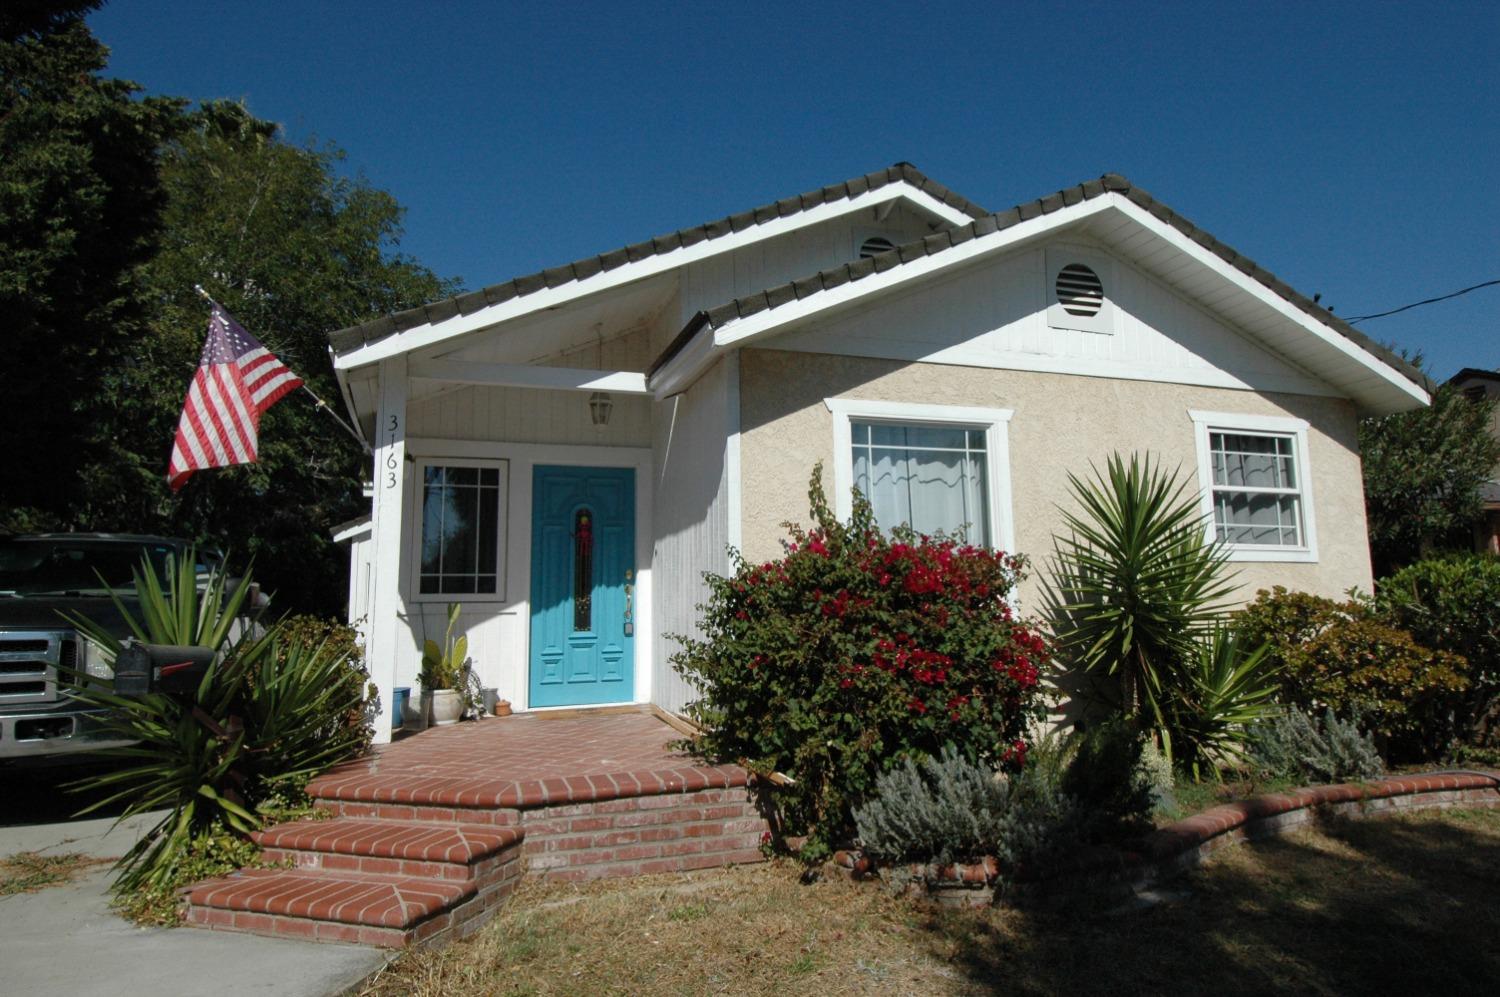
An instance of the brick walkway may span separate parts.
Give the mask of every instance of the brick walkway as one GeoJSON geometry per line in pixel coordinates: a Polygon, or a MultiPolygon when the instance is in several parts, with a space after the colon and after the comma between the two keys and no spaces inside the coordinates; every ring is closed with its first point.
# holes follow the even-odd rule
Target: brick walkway
{"type": "Polygon", "coordinates": [[[748,797],[748,773],[734,765],[710,766],[669,747],[682,736],[649,712],[557,717],[536,714],[458,724],[406,737],[310,782],[307,793],[334,819],[281,825],[255,834],[266,858],[291,868],[249,870],[196,886],[190,894],[189,922],[199,926],[396,947],[438,941],[472,931],[508,896],[522,872],[569,880],[677,871],[759,860],[758,843],[767,826],[748,797]]]}

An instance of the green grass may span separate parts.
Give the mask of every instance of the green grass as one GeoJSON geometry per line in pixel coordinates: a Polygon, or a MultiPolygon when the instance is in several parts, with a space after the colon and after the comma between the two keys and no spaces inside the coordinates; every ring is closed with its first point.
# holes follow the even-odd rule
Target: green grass
{"type": "Polygon", "coordinates": [[[0,896],[34,892],[52,886],[65,885],[89,868],[106,860],[94,859],[82,853],[46,854],[34,852],[22,852],[0,858],[0,896]]]}
{"type": "Polygon", "coordinates": [[[1082,899],[1065,914],[1010,910],[948,911],[924,908],[893,897],[875,885],[829,880],[802,885],[796,866],[777,864],[599,883],[576,887],[525,882],[506,908],[474,937],[438,951],[405,953],[365,991],[372,997],[400,994],[776,994],[1006,994],[1313,993],[1486,992],[1500,974],[1500,812],[1472,810],[1331,823],[1283,837],[1224,850],[1199,870],[1158,890],[1164,901],[1124,912],[1082,899]]]}

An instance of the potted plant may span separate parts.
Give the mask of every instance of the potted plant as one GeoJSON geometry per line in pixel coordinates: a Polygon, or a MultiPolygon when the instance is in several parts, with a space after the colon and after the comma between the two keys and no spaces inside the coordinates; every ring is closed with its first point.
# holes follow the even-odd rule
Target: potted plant
{"type": "Polygon", "coordinates": [[[420,681],[423,688],[423,711],[429,715],[434,726],[450,725],[459,721],[464,709],[463,675],[468,662],[466,636],[452,636],[462,605],[455,603],[450,605],[444,643],[441,647],[430,639],[425,641],[420,674],[420,681]]]}

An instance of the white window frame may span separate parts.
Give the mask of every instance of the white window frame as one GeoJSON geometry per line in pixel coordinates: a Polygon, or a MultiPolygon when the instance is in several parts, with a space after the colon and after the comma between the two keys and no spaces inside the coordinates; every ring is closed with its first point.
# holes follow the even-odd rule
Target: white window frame
{"type": "Polygon", "coordinates": [[[904,425],[962,426],[984,431],[989,479],[985,484],[988,501],[986,529],[992,548],[1011,553],[1015,552],[1007,426],[1014,410],[1003,409],[833,398],[823,400],[833,417],[833,445],[834,511],[841,521],[847,521],[852,514],[854,483],[852,421],[870,421],[904,425]]]}
{"type": "Polygon", "coordinates": [[[510,461],[503,459],[486,459],[456,456],[430,456],[416,458],[409,520],[412,524],[410,546],[411,558],[409,600],[414,603],[501,603],[507,601],[508,572],[507,567],[510,494],[510,461]],[[499,469],[499,489],[496,512],[498,519],[496,534],[496,591],[492,593],[421,593],[423,527],[424,523],[423,511],[425,480],[425,470],[430,467],[449,467],[487,469],[499,469]]]}
{"type": "Polygon", "coordinates": [[[1231,561],[1254,562],[1316,563],[1318,554],[1312,469],[1308,444],[1308,422],[1298,418],[1190,410],[1188,414],[1195,426],[1197,458],[1202,511],[1206,521],[1206,537],[1211,542],[1216,540],[1213,503],[1212,461],[1210,451],[1211,432],[1275,435],[1292,439],[1302,519],[1303,546],[1228,543],[1224,545],[1231,561]]]}

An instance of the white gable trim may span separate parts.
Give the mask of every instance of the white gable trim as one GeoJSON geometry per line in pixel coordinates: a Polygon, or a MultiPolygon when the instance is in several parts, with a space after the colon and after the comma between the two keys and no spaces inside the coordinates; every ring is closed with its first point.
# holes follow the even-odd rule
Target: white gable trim
{"type": "Polygon", "coordinates": [[[638,372],[583,369],[517,364],[496,364],[464,361],[412,359],[409,364],[409,377],[455,384],[501,387],[511,387],[610,392],[626,395],[648,395],[644,374],[638,372]]]}
{"type": "MultiPolygon", "coordinates": [[[[1017,224],[944,251],[772,308],[703,332],[650,379],[650,384],[659,399],[695,378],[699,369],[729,350],[870,295],[884,292],[979,258],[1001,252],[1106,211],[1118,211],[1255,299],[1331,348],[1353,365],[1347,382],[1379,380],[1388,399],[1392,387],[1404,398],[1424,405],[1431,401],[1426,391],[1393,368],[1151,214],[1118,193],[1109,193],[1017,224]],[[706,347],[694,348],[700,338],[707,341],[706,347]]],[[[1249,338],[1280,354],[1280,349],[1247,332],[1249,338]]]]}
{"type": "Polygon", "coordinates": [[[752,226],[739,232],[681,247],[551,288],[544,289],[436,323],[417,326],[333,357],[336,371],[350,370],[390,357],[433,346],[538,311],[555,308],[573,300],[660,274],[697,261],[851,213],[905,199],[921,210],[955,226],[966,225],[974,219],[904,181],[895,181],[855,196],[823,204],[752,226]]]}

